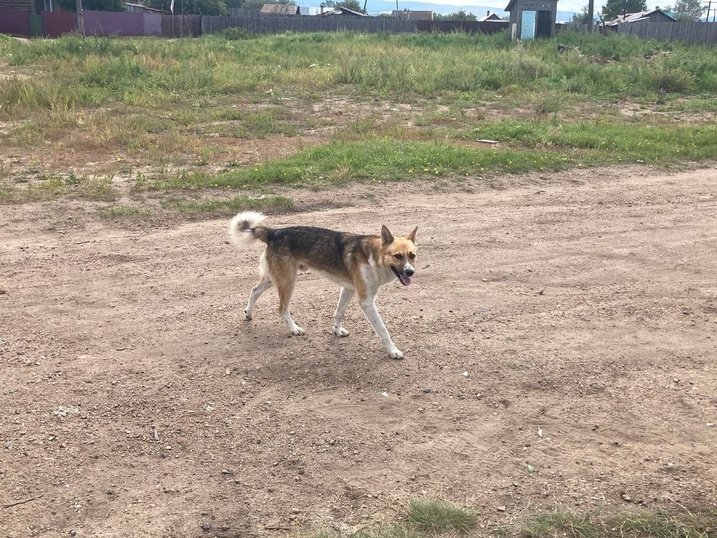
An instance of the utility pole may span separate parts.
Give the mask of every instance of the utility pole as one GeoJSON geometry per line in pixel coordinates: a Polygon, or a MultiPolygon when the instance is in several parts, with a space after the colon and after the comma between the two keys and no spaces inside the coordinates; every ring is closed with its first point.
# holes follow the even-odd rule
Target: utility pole
{"type": "Polygon", "coordinates": [[[85,36],[84,20],[83,15],[83,11],[82,0],[76,0],[77,22],[77,29],[81,36],[85,36]]]}
{"type": "Polygon", "coordinates": [[[593,28],[594,6],[594,0],[589,0],[588,7],[588,14],[587,29],[588,33],[592,33],[593,32],[593,28]]]}

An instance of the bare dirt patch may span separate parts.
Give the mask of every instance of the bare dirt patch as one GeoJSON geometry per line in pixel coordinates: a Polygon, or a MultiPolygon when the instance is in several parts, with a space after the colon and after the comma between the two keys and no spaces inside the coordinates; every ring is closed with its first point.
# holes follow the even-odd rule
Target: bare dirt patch
{"type": "Polygon", "coordinates": [[[237,252],[227,242],[226,219],[117,228],[83,215],[85,203],[68,201],[0,207],[0,525],[4,536],[247,536],[334,526],[357,526],[394,517],[408,499],[427,494],[478,508],[483,515],[479,533],[486,536],[526,515],[558,506],[581,510],[669,509],[716,510],[717,493],[717,168],[668,174],[592,170],[504,185],[500,191],[476,187],[474,192],[414,191],[409,184],[326,191],[321,199],[349,206],[271,217],[271,224],[310,224],[373,233],[383,221],[400,233],[419,225],[419,271],[411,287],[388,286],[379,297],[379,308],[406,360],[391,362],[354,303],[346,316],[351,336],[340,340],[329,334],[337,287],[311,273],[301,276],[292,310],[308,335],[292,339],[276,313],[276,295],[269,291],[256,306],[254,322],[242,321],[242,308],[255,279],[259,247],[237,252]]]}

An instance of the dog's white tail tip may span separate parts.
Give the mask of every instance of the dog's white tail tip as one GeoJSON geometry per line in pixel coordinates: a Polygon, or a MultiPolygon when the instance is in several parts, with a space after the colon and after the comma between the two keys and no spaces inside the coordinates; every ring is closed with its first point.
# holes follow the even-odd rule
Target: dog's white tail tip
{"type": "Polygon", "coordinates": [[[264,214],[254,211],[246,211],[238,214],[233,217],[230,222],[229,229],[230,238],[235,245],[240,247],[251,243],[255,238],[253,230],[263,222],[266,217],[264,214]]]}

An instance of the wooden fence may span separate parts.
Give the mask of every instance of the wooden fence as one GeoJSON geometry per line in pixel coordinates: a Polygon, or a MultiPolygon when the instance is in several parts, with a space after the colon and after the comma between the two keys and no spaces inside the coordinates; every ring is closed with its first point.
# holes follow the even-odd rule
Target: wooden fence
{"type": "Polygon", "coordinates": [[[312,16],[272,16],[251,15],[238,17],[214,16],[201,16],[201,33],[206,34],[219,32],[227,28],[235,27],[240,28],[251,34],[257,34],[291,32],[317,32],[350,31],[365,33],[409,33],[416,32],[416,22],[412,21],[383,17],[312,16]]]}
{"type": "Polygon", "coordinates": [[[659,23],[642,22],[642,23],[621,24],[618,29],[618,32],[645,39],[668,40],[677,40],[695,44],[713,44],[717,43],[717,23],[707,22],[691,22],[659,23]]]}
{"type": "MultiPolygon", "coordinates": [[[[264,16],[257,13],[242,13],[238,16],[156,15],[158,14],[98,12],[85,10],[85,28],[88,35],[161,35],[165,37],[184,37],[215,33],[231,27],[241,28],[248,33],[257,34],[292,32],[318,32],[349,31],[372,33],[449,32],[454,31],[490,33],[503,30],[507,22],[487,23],[452,21],[412,21],[386,17],[300,16],[264,16]]],[[[76,14],[64,12],[43,12],[39,17],[22,10],[5,10],[0,13],[0,32],[18,35],[42,35],[53,37],[76,31],[76,14]]],[[[717,44],[717,23],[700,22],[652,23],[646,22],[620,25],[618,32],[646,39],[677,40],[698,44],[717,44]]],[[[595,26],[594,31],[609,33],[611,29],[595,26]]],[[[580,31],[579,27],[567,26],[568,28],[580,31]]]]}

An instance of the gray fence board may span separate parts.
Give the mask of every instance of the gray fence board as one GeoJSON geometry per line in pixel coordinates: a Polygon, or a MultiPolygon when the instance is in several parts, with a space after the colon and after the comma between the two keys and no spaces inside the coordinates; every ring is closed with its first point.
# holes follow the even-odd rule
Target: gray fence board
{"type": "Polygon", "coordinates": [[[649,22],[642,23],[622,24],[617,31],[630,35],[644,39],[667,40],[677,40],[689,43],[698,44],[713,44],[717,43],[717,23],[705,22],[649,23],[649,22]]]}
{"type": "Polygon", "coordinates": [[[229,16],[203,16],[201,23],[201,33],[206,34],[219,32],[228,28],[240,28],[251,34],[280,33],[287,32],[314,32],[353,31],[365,33],[411,33],[416,31],[416,22],[384,17],[376,18],[372,17],[316,16],[264,16],[256,14],[251,15],[229,16]]]}

